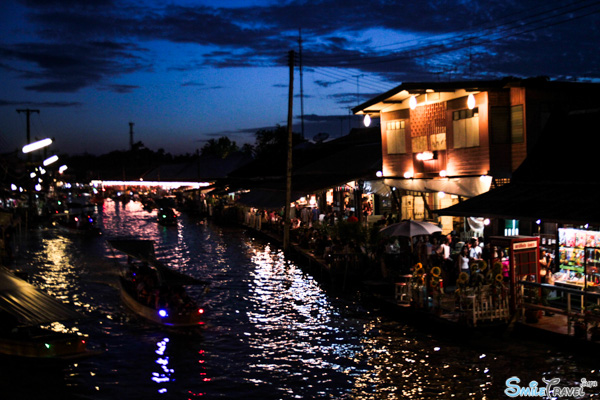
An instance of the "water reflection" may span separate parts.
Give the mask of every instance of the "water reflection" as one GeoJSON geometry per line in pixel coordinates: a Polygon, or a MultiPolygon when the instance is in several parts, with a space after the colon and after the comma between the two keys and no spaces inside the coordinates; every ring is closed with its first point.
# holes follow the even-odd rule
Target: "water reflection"
{"type": "Polygon", "coordinates": [[[356,367],[352,360],[359,351],[358,343],[353,338],[353,332],[357,332],[357,327],[340,318],[340,314],[332,305],[318,283],[293,263],[286,259],[283,253],[268,246],[260,248],[254,244],[251,262],[254,268],[249,286],[249,299],[252,305],[248,308],[247,315],[255,330],[246,333],[248,343],[254,350],[252,356],[254,361],[250,366],[252,377],[248,380],[258,385],[263,382],[255,377],[268,378],[268,382],[278,379],[283,383],[280,389],[291,395],[302,397],[302,393],[314,393],[315,388],[322,388],[322,395],[339,384],[345,386],[356,367]]]}
{"type": "Polygon", "coordinates": [[[169,367],[169,356],[164,353],[166,353],[167,345],[169,342],[169,338],[165,338],[157,343],[157,350],[154,352],[159,356],[156,360],[155,363],[160,367],[158,372],[152,372],[152,376],[151,380],[158,383],[160,387],[157,392],[162,394],[167,392],[166,383],[171,381],[175,370],[169,367]]]}

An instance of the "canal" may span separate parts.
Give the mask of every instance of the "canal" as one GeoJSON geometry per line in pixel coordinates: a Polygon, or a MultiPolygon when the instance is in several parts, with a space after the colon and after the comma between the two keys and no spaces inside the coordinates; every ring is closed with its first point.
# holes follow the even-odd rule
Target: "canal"
{"type": "MultiPolygon", "coordinates": [[[[89,317],[65,328],[78,330],[88,336],[88,344],[102,351],[101,355],[82,361],[62,371],[21,371],[5,365],[1,380],[3,399],[46,398],[75,399],[407,399],[508,399],[506,379],[519,377],[519,386],[528,386],[532,380],[545,387],[542,379],[560,378],[560,386],[573,387],[585,379],[589,382],[600,381],[597,362],[593,354],[586,357],[554,344],[505,338],[501,335],[457,337],[441,329],[426,329],[403,321],[401,317],[376,311],[348,296],[338,296],[329,292],[299,265],[286,259],[278,247],[239,228],[219,226],[181,214],[177,227],[163,227],[156,223],[156,212],[148,213],[137,201],[122,205],[108,200],[97,213],[103,236],[86,238],[61,233],[50,227],[23,232],[17,240],[17,258],[14,266],[29,273],[30,281],[89,317]],[[117,291],[115,259],[105,239],[127,237],[154,240],[158,258],[179,271],[210,282],[210,291],[203,296],[208,323],[200,329],[184,330],[163,329],[140,320],[123,308],[117,291]]],[[[600,388],[585,388],[585,398],[598,398],[600,388]]],[[[192,289],[191,295],[200,299],[203,292],[192,289]]]]}

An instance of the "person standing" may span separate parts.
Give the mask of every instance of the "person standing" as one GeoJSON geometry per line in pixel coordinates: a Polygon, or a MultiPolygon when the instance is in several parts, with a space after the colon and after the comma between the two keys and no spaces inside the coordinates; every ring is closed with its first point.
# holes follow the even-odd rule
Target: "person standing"
{"type": "Polygon", "coordinates": [[[461,252],[459,253],[457,261],[458,265],[458,273],[465,272],[470,275],[470,269],[469,265],[471,259],[469,253],[469,249],[467,245],[465,245],[461,250],[461,252]]]}

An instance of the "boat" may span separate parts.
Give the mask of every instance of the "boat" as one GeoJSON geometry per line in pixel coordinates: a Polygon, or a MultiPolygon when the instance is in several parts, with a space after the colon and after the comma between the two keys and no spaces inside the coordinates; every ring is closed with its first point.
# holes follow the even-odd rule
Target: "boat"
{"type": "Polygon", "coordinates": [[[160,225],[167,226],[177,226],[177,215],[174,210],[170,207],[159,207],[157,213],[157,221],[160,225]]]}
{"type": "Polygon", "coordinates": [[[96,219],[93,210],[94,205],[86,205],[78,203],[68,203],[65,212],[53,214],[53,225],[63,232],[92,236],[96,236],[101,234],[101,230],[96,225],[96,219]]]}
{"type": "Polygon", "coordinates": [[[205,323],[205,309],[201,307],[186,293],[185,286],[198,285],[203,286],[206,292],[209,283],[175,271],[156,259],[154,251],[154,242],[150,240],[126,239],[112,239],[108,241],[112,248],[126,255],[128,260],[125,264],[120,263],[119,285],[121,294],[121,298],[125,306],[133,312],[151,322],[165,326],[174,327],[186,327],[202,325],[205,323]]]}
{"type": "Polygon", "coordinates": [[[85,316],[70,308],[19,277],[12,271],[4,267],[0,267],[0,358],[9,359],[15,362],[36,365],[59,365],[72,363],[99,353],[87,349],[86,337],[73,333],[53,330],[51,325],[62,322],[84,319],[85,316]]]}

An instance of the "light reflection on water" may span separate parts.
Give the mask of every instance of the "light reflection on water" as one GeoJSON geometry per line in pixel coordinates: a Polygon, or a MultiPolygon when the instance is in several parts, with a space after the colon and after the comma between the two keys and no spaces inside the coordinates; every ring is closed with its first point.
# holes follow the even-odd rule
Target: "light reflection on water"
{"type": "MultiPolygon", "coordinates": [[[[570,355],[538,346],[520,345],[492,338],[471,342],[447,336],[445,332],[425,332],[386,315],[368,311],[352,300],[337,298],[323,290],[320,284],[296,264],[286,259],[280,249],[234,228],[219,227],[181,215],[178,227],[162,227],[156,223],[156,212],[149,213],[137,202],[122,204],[106,201],[98,215],[104,237],[83,239],[49,231],[33,232],[23,244],[27,249],[21,265],[31,273],[33,282],[92,318],[77,327],[105,350],[104,355],[70,366],[65,377],[70,398],[83,399],[147,398],[178,399],[196,398],[261,399],[316,398],[345,399],[501,399],[505,380],[514,374],[526,382],[544,377],[560,377],[562,382],[576,382],[582,378],[600,380],[598,372],[570,355]],[[202,331],[183,332],[161,329],[138,319],[123,308],[115,284],[115,272],[105,238],[124,236],[155,240],[157,257],[173,268],[211,282],[211,289],[206,298],[208,323],[202,331]]],[[[192,286],[191,295],[201,295],[192,286]]]]}

